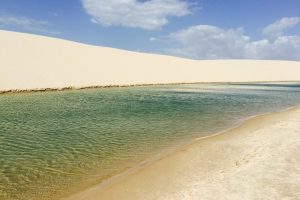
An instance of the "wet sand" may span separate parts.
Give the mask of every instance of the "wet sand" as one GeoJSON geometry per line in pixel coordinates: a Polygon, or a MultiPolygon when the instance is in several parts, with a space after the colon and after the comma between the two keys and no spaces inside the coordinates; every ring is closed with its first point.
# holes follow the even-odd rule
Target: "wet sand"
{"type": "Polygon", "coordinates": [[[164,199],[171,200],[226,199],[230,200],[235,199],[271,199],[290,199],[295,200],[300,198],[300,108],[289,109],[291,110],[255,117],[250,119],[238,127],[218,135],[200,139],[185,147],[148,165],[118,178],[105,186],[101,184],[67,198],[69,200],[107,200],[124,199],[133,200],[137,199],[150,200],[155,200],[164,199]]]}

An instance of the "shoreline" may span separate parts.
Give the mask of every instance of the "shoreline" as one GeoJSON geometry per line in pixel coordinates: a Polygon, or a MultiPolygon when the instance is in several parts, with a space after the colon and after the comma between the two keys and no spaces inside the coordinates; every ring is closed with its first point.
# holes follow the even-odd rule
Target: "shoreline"
{"type": "MultiPolygon", "coordinates": [[[[298,105],[279,110],[274,112],[272,111],[266,113],[250,116],[245,118],[232,127],[226,129],[213,134],[197,138],[195,138],[188,142],[183,143],[172,149],[153,156],[140,163],[135,166],[100,183],[63,199],[70,200],[87,200],[101,197],[105,199],[118,199],[120,196],[116,198],[107,196],[111,192],[120,192],[118,191],[122,186],[123,182],[125,182],[140,174],[147,175],[147,171],[146,173],[142,172],[150,168],[163,162],[177,155],[187,151],[192,148],[199,145],[199,144],[209,142],[209,143],[216,142],[220,139],[228,137],[232,137],[233,134],[237,137],[242,137],[243,134],[240,135],[239,130],[244,128],[253,123],[253,121],[258,121],[258,124],[270,124],[270,121],[277,119],[281,117],[300,110],[300,106],[298,105]]],[[[134,187],[129,187],[126,191],[134,190],[134,187]]],[[[140,182],[141,185],[145,184],[145,182],[140,182]]],[[[162,183],[156,183],[159,184],[164,184],[162,183]]],[[[124,198],[127,199],[132,199],[130,198],[124,198]]],[[[141,199],[139,198],[133,198],[136,199],[141,199]]]]}
{"type": "Polygon", "coordinates": [[[300,81],[298,80],[290,81],[253,81],[239,82],[241,81],[235,82],[188,82],[168,83],[163,83],[143,84],[139,84],[119,85],[102,85],[90,86],[76,87],[70,86],[59,88],[46,88],[26,89],[20,89],[4,90],[0,90],[0,95],[11,94],[33,93],[52,92],[74,91],[93,89],[101,89],[122,88],[138,87],[159,86],[163,86],[180,85],[201,84],[237,84],[258,83],[285,83],[294,82],[296,83],[300,81]]]}

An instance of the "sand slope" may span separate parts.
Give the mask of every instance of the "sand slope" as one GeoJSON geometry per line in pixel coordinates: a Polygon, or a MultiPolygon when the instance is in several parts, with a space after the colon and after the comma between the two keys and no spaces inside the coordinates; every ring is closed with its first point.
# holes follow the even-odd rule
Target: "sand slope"
{"type": "Polygon", "coordinates": [[[0,31],[0,90],[52,88],[98,86],[111,85],[147,84],[166,83],[197,82],[223,82],[246,81],[277,81],[300,80],[300,62],[276,61],[223,60],[215,61],[197,61],[167,56],[147,54],[94,46],[40,36],[6,31],[0,31]]]}
{"type": "Polygon", "coordinates": [[[111,200],[200,200],[242,200],[255,200],[259,199],[268,200],[280,200],[284,199],[295,200],[299,200],[300,194],[300,108],[280,113],[267,115],[254,118],[248,121],[241,126],[226,133],[197,141],[193,144],[162,159],[104,188],[99,186],[89,189],[70,198],[67,200],[96,200],[100,199],[111,200]]]}

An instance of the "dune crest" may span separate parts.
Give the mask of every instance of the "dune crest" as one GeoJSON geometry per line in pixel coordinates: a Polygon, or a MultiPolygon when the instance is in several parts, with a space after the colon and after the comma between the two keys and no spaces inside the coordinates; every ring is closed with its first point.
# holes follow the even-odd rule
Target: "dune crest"
{"type": "Polygon", "coordinates": [[[300,81],[300,62],[292,61],[237,60],[213,60],[199,61],[167,56],[133,52],[104,47],[95,46],[41,36],[7,31],[0,31],[0,91],[17,90],[32,90],[46,88],[78,88],[96,86],[154,84],[180,83],[203,82],[235,82],[270,81],[300,81]]]}

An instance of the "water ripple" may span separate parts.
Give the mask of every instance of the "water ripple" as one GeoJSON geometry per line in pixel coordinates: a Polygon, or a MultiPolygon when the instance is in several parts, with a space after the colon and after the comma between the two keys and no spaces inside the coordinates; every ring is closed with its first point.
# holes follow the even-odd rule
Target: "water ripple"
{"type": "Polygon", "coordinates": [[[128,88],[95,89],[76,91],[52,92],[4,95],[0,95],[0,199],[11,200],[52,200],[82,188],[90,186],[138,163],[151,155],[173,147],[182,141],[221,130],[230,126],[245,117],[295,105],[300,103],[300,87],[298,83],[291,83],[291,87],[287,85],[273,85],[257,84],[241,85],[199,84],[128,88]]]}

